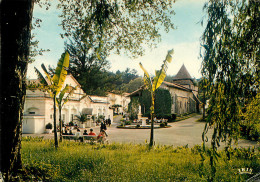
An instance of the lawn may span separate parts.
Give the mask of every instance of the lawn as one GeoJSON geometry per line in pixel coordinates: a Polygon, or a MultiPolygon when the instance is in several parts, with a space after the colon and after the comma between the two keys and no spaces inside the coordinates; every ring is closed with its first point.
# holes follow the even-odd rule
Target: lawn
{"type": "MultiPolygon", "coordinates": [[[[23,138],[22,145],[22,162],[29,178],[25,180],[60,181],[150,181],[207,181],[207,178],[211,175],[208,156],[202,165],[199,151],[202,149],[199,145],[192,148],[183,147],[161,146],[156,146],[150,150],[147,145],[121,144],[89,144],[71,141],[66,141],[62,142],[57,150],[53,147],[54,145],[52,140],[43,140],[39,138],[34,139],[30,138],[23,138]]],[[[231,160],[227,160],[226,155],[221,152],[217,168],[215,179],[217,181],[244,181],[253,175],[260,171],[259,152],[248,150],[232,150],[231,160]],[[240,168],[247,168],[252,169],[253,174],[238,174],[240,168]]]]}

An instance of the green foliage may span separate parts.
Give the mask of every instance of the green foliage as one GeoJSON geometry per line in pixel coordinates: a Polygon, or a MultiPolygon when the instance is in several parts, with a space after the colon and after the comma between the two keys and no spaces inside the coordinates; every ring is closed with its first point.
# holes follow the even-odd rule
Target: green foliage
{"type": "Polygon", "coordinates": [[[46,129],[52,129],[52,125],[53,124],[50,123],[46,124],[46,129]]]}
{"type": "MultiPolygon", "coordinates": [[[[172,104],[170,92],[168,90],[160,88],[158,88],[155,92],[155,111],[155,116],[158,118],[170,118],[171,112],[171,106],[172,104]]],[[[150,115],[151,99],[151,95],[148,90],[143,90],[141,95],[139,99],[142,107],[142,114],[143,112],[145,117],[151,116],[150,115]]]]}
{"type": "Polygon", "coordinates": [[[131,121],[125,121],[125,125],[131,125],[131,121]]]}
{"type": "Polygon", "coordinates": [[[140,88],[140,87],[144,85],[143,79],[141,77],[137,77],[139,78],[136,78],[130,81],[129,83],[125,84],[122,85],[121,88],[124,92],[130,93],[135,91],[140,88]]]}
{"type": "Polygon", "coordinates": [[[129,119],[130,118],[132,120],[137,119],[138,110],[139,104],[139,98],[137,97],[133,97],[132,96],[131,101],[128,105],[128,113],[130,113],[129,119]]]}
{"type": "Polygon", "coordinates": [[[90,95],[102,95],[102,96],[106,95],[106,92],[115,89],[115,81],[120,78],[116,75],[107,71],[109,67],[109,62],[110,61],[106,60],[107,55],[105,51],[100,52],[99,55],[96,54],[93,46],[92,48],[93,42],[87,41],[83,31],[77,30],[79,31],[74,32],[71,39],[65,45],[66,49],[69,53],[71,55],[70,66],[69,72],[74,76],[81,85],[84,92],[90,95]]]}
{"type": "Polygon", "coordinates": [[[172,98],[170,93],[169,90],[163,89],[157,89],[155,93],[155,116],[159,116],[161,118],[167,117],[166,116],[171,114],[172,98]]]}
{"type": "Polygon", "coordinates": [[[83,0],[79,2],[73,1],[66,1],[60,0],[60,4],[58,6],[62,11],[61,17],[62,19],[61,25],[65,33],[62,35],[70,37],[76,31],[80,30],[84,36],[86,42],[90,42],[92,47],[97,55],[99,56],[100,52],[104,50],[108,53],[115,49],[117,54],[127,53],[132,56],[142,55],[144,51],[143,45],[147,44],[153,47],[156,41],[160,40],[160,34],[158,30],[163,26],[166,32],[174,28],[171,18],[174,13],[172,9],[173,1],[165,1],[161,0],[149,1],[118,1],[112,2],[107,0],[95,1],[91,1],[83,0]]]}
{"type": "Polygon", "coordinates": [[[166,126],[165,123],[160,123],[160,127],[163,128],[166,126]]]}
{"type": "Polygon", "coordinates": [[[77,121],[78,120],[81,124],[82,122],[82,124],[88,120],[87,114],[84,114],[80,112],[80,114],[79,115],[75,115],[77,121]]]}
{"type": "MultiPolygon", "coordinates": [[[[181,147],[163,146],[156,146],[151,150],[147,145],[133,144],[109,144],[105,145],[99,144],[95,144],[91,145],[72,141],[64,141],[57,150],[49,144],[49,140],[37,141],[24,141],[23,139],[21,153],[24,167],[28,170],[27,176],[32,177],[36,180],[51,181],[101,181],[101,176],[103,181],[207,181],[210,174],[209,166],[206,162],[200,167],[200,153],[202,150],[201,146],[196,146],[192,148],[185,146],[181,147]]],[[[259,152],[251,149],[232,149],[230,152],[230,160],[228,160],[226,155],[222,152],[220,152],[219,162],[217,166],[216,181],[244,181],[255,174],[260,170],[259,156],[259,152]],[[246,167],[252,169],[254,173],[251,175],[239,175],[237,170],[246,167]]],[[[209,157],[205,155],[205,161],[209,161],[209,157]]]]}
{"type": "Polygon", "coordinates": [[[260,28],[259,23],[260,13],[259,9],[260,1],[248,1],[244,0],[232,1],[220,1],[210,0],[204,7],[208,16],[206,28],[202,37],[203,52],[202,53],[203,60],[202,65],[202,74],[208,82],[205,89],[209,95],[210,99],[208,111],[207,121],[203,135],[204,142],[206,139],[205,134],[211,126],[213,127],[211,160],[212,168],[212,181],[216,170],[217,147],[222,140],[227,141],[228,146],[234,138],[236,141],[240,133],[240,125],[243,119],[242,115],[245,111],[245,107],[249,102],[259,91],[260,69],[259,54],[259,44],[258,44],[260,28]]]}

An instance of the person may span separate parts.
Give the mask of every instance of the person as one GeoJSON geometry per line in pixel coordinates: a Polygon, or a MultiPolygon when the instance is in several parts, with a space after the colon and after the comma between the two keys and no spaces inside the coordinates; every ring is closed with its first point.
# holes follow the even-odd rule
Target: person
{"type": "Polygon", "coordinates": [[[87,135],[91,135],[96,136],[96,133],[94,133],[92,128],[91,127],[89,134],[87,135]]]}
{"type": "Polygon", "coordinates": [[[87,130],[85,128],[83,135],[88,135],[87,130]]]}
{"type": "Polygon", "coordinates": [[[79,137],[81,134],[80,129],[77,129],[77,132],[75,134],[76,137],[79,137]]]}
{"type": "Polygon", "coordinates": [[[98,136],[98,138],[97,136],[98,142],[103,143],[107,140],[106,137],[107,136],[105,130],[101,130],[101,131],[98,136]]]}
{"type": "Polygon", "coordinates": [[[72,130],[70,130],[69,133],[69,135],[73,135],[72,130]]]}
{"type": "Polygon", "coordinates": [[[66,129],[64,134],[63,132],[63,135],[68,135],[68,133],[66,129]]]}
{"type": "Polygon", "coordinates": [[[109,117],[108,122],[109,128],[111,124],[111,119],[109,117]]]}
{"type": "Polygon", "coordinates": [[[107,130],[106,124],[102,121],[101,124],[100,128],[100,132],[103,130],[107,130]]]}

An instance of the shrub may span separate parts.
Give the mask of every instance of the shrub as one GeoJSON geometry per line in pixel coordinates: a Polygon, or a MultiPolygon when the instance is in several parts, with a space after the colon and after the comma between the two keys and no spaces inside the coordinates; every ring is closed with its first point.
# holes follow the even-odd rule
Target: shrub
{"type": "Polygon", "coordinates": [[[136,128],[140,128],[141,127],[138,123],[138,125],[136,125],[136,128]]]}
{"type": "Polygon", "coordinates": [[[71,120],[69,123],[69,126],[74,126],[74,124],[71,120]]]}
{"type": "Polygon", "coordinates": [[[160,127],[163,128],[165,127],[165,123],[160,123],[160,127]]]}
{"type": "Polygon", "coordinates": [[[125,125],[131,125],[131,121],[125,121],[125,125]]]}
{"type": "Polygon", "coordinates": [[[46,129],[52,129],[52,125],[53,124],[49,123],[46,125],[46,129]]]}

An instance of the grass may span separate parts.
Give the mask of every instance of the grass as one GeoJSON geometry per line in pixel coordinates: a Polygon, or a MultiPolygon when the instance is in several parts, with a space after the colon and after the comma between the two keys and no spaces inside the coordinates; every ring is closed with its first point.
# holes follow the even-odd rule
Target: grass
{"type": "MultiPolygon", "coordinates": [[[[207,156],[203,166],[201,165],[200,146],[196,146],[192,148],[182,147],[173,148],[172,146],[155,146],[152,150],[145,145],[123,144],[105,144],[107,145],[98,144],[90,145],[90,144],[68,141],[61,142],[57,151],[53,146],[53,140],[31,139],[26,138],[22,142],[22,161],[28,177],[24,177],[25,180],[44,181],[118,181],[192,181],[206,181],[210,174],[209,158],[207,156]]],[[[238,174],[238,169],[243,168],[249,168],[256,172],[260,171],[259,153],[251,150],[233,150],[231,161],[227,159],[222,152],[217,166],[216,181],[244,181],[251,176],[247,174],[238,174]]]]}
{"type": "Polygon", "coordinates": [[[175,122],[180,121],[193,117],[197,115],[197,113],[193,113],[185,115],[177,116],[175,122]]]}

